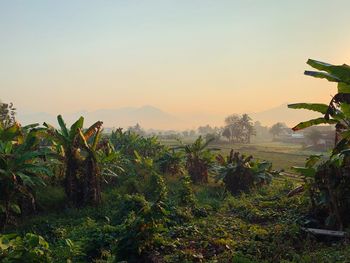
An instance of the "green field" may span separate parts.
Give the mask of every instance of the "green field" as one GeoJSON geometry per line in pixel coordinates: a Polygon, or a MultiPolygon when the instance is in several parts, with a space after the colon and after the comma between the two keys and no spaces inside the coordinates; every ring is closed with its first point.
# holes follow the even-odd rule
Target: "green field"
{"type": "MultiPolygon", "coordinates": [[[[219,143],[213,143],[209,145],[209,148],[216,149],[220,149],[220,152],[225,155],[232,149],[246,155],[252,155],[255,159],[266,160],[272,162],[274,169],[280,170],[282,169],[287,171],[291,169],[292,166],[303,166],[307,157],[312,154],[327,154],[324,152],[319,152],[309,151],[303,150],[301,145],[295,144],[276,142],[263,142],[261,143],[241,144],[219,143]]],[[[170,147],[175,147],[179,145],[179,142],[175,140],[162,140],[161,142],[166,145],[170,147]]],[[[184,140],[184,143],[190,143],[192,140],[184,140]]]]}

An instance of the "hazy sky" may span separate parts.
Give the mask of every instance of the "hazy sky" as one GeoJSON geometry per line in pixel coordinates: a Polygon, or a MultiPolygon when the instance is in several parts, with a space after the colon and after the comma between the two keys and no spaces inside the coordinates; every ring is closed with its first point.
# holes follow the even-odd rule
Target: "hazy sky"
{"type": "Polygon", "coordinates": [[[328,101],[335,88],[332,84],[303,76],[303,70],[307,68],[306,61],[309,57],[337,64],[349,62],[350,51],[349,16],[350,0],[288,0],[222,1],[218,0],[130,1],[89,1],[85,0],[35,1],[0,0],[0,100],[15,102],[16,108],[53,113],[114,108],[130,106],[152,105],[173,114],[205,112],[213,114],[260,111],[288,102],[311,101],[328,101]]]}

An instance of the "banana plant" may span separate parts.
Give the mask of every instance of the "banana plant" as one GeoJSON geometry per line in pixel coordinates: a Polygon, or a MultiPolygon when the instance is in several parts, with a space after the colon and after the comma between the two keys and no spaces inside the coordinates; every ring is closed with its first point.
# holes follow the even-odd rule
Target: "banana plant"
{"type": "Polygon", "coordinates": [[[307,161],[305,167],[294,167],[294,169],[304,177],[305,185],[302,187],[308,189],[313,210],[319,214],[325,215],[324,224],[330,227],[335,227],[341,230],[345,227],[350,224],[350,218],[347,213],[350,208],[350,191],[348,186],[350,182],[349,176],[350,160],[349,150],[350,146],[350,66],[345,64],[341,65],[333,65],[309,59],[307,63],[319,71],[305,71],[305,75],[325,79],[329,81],[337,83],[337,92],[328,104],[312,103],[299,103],[288,105],[289,108],[313,110],[320,113],[324,116],[318,118],[300,123],[293,128],[294,131],[320,124],[335,124],[335,146],[329,158],[320,163],[318,157],[310,157],[307,161]]]}
{"type": "Polygon", "coordinates": [[[112,132],[110,139],[115,149],[121,152],[131,159],[135,158],[134,157],[134,151],[137,151],[141,156],[146,157],[155,158],[161,155],[165,147],[158,141],[157,137],[144,137],[138,134],[134,133],[130,131],[123,132],[122,127],[112,132]]]}
{"type": "Polygon", "coordinates": [[[350,66],[345,64],[341,65],[334,65],[310,59],[306,63],[319,71],[305,71],[304,75],[325,79],[329,81],[337,83],[337,92],[328,104],[316,103],[299,103],[289,104],[288,107],[294,109],[304,109],[319,112],[324,116],[318,118],[302,122],[292,128],[295,131],[300,130],[312,126],[322,124],[335,124],[336,130],[335,142],[336,144],[343,139],[350,140],[350,132],[348,132],[350,125],[350,66]]]}
{"type": "Polygon", "coordinates": [[[0,227],[8,223],[10,214],[21,214],[21,207],[26,200],[30,202],[31,210],[35,210],[35,199],[33,189],[39,185],[44,185],[41,175],[51,175],[51,171],[45,166],[44,161],[47,152],[39,147],[39,135],[40,129],[36,129],[34,125],[23,128],[17,123],[5,128],[0,125],[0,211],[0,227]]]}
{"type": "Polygon", "coordinates": [[[56,129],[51,124],[43,123],[47,130],[47,133],[58,153],[60,153],[64,165],[65,173],[64,185],[66,194],[70,203],[76,207],[88,204],[98,205],[101,201],[100,178],[100,172],[96,155],[96,149],[101,136],[102,122],[98,121],[87,129],[83,131],[84,118],[80,117],[69,129],[60,114],[57,118],[60,129],[56,129]]]}
{"type": "Polygon", "coordinates": [[[126,166],[127,162],[127,161],[124,156],[120,151],[115,150],[114,146],[113,145],[110,141],[109,139],[105,138],[99,145],[99,146],[96,151],[96,154],[97,160],[101,167],[101,175],[103,180],[107,183],[108,183],[108,178],[115,177],[117,177],[125,172],[124,166],[126,166]]]}
{"type": "Polygon", "coordinates": [[[184,153],[181,151],[175,151],[175,149],[170,149],[172,150],[166,150],[164,154],[157,161],[160,170],[163,174],[178,175],[183,174],[184,163],[185,159],[184,153]]]}
{"type": "Polygon", "coordinates": [[[214,159],[211,151],[217,149],[207,149],[208,145],[215,139],[212,138],[206,141],[200,136],[192,144],[182,145],[178,148],[183,150],[185,154],[186,158],[186,167],[189,175],[194,183],[208,183],[209,171],[214,159]]]}
{"type": "Polygon", "coordinates": [[[270,183],[272,179],[272,163],[265,161],[253,161],[253,156],[248,156],[240,155],[239,152],[236,152],[232,149],[229,154],[226,158],[220,154],[216,156],[217,164],[214,168],[217,172],[216,181],[223,181],[227,190],[234,194],[242,192],[249,192],[251,189],[270,183]]]}

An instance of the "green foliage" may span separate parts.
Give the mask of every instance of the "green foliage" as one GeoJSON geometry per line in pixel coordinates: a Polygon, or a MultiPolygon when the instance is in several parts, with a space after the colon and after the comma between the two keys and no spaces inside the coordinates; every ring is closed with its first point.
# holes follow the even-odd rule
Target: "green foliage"
{"type": "Polygon", "coordinates": [[[184,145],[179,148],[183,149],[186,155],[186,167],[189,174],[191,178],[194,183],[208,183],[208,177],[209,169],[213,162],[213,155],[211,151],[206,147],[211,143],[213,139],[208,141],[204,141],[200,135],[192,144],[184,145]]]}
{"type": "Polygon", "coordinates": [[[39,185],[44,185],[41,175],[51,175],[51,171],[44,165],[43,160],[47,152],[38,147],[39,139],[38,134],[39,130],[35,128],[26,130],[16,123],[11,126],[6,128],[0,127],[0,208],[0,227],[7,223],[11,214],[21,214],[21,208],[29,205],[28,209],[35,210],[35,199],[33,193],[33,189],[39,185]]]}
{"type": "Polygon", "coordinates": [[[102,122],[100,121],[96,122],[83,132],[84,117],[81,117],[68,129],[61,115],[60,114],[57,118],[60,128],[59,130],[48,124],[44,123],[48,137],[52,142],[64,163],[65,177],[65,188],[66,194],[71,205],[76,206],[83,206],[87,204],[91,204],[98,205],[101,201],[101,193],[100,186],[101,182],[100,173],[100,168],[98,165],[98,159],[97,154],[98,146],[101,136],[102,122]]]}
{"type": "Polygon", "coordinates": [[[128,262],[136,262],[145,261],[152,256],[151,250],[158,245],[158,246],[165,242],[161,236],[162,233],[166,232],[165,226],[169,212],[165,209],[165,203],[167,192],[163,179],[160,175],[154,174],[152,177],[151,184],[154,202],[150,202],[141,199],[138,204],[142,204],[142,207],[137,211],[132,211],[129,213],[121,227],[120,233],[115,250],[116,257],[120,260],[128,260],[128,262]]]}
{"type": "MultiPolygon", "coordinates": [[[[231,151],[228,157],[218,156],[216,169],[212,169],[215,163],[214,156],[208,146],[209,142],[199,137],[194,143],[171,150],[161,145],[156,138],[145,138],[130,132],[115,131],[111,138],[102,137],[99,122],[84,131],[82,117],[68,129],[60,115],[58,119],[59,131],[46,124],[46,131],[33,126],[20,129],[12,128],[0,130],[1,152],[0,164],[14,160],[7,157],[18,149],[25,165],[1,166],[0,175],[5,174],[3,167],[11,167],[11,175],[24,167],[32,169],[24,171],[30,176],[30,180],[23,180],[19,174],[16,182],[20,187],[34,193],[41,213],[24,219],[14,230],[16,234],[0,234],[0,262],[7,262],[141,262],[312,262],[313,258],[320,262],[346,260],[349,253],[341,243],[333,247],[318,242],[311,236],[305,236],[297,222],[308,212],[308,201],[313,199],[319,209],[330,213],[329,223],[336,218],[335,208],[330,202],[329,188],[335,193],[343,224],[349,209],[348,201],[339,197],[348,195],[347,172],[349,168],[349,149],[343,145],[333,152],[331,159],[323,161],[319,156],[310,157],[305,167],[294,168],[304,174],[303,179],[314,193],[312,198],[302,195],[288,197],[288,193],[301,181],[297,178],[290,179],[281,174],[272,178],[271,163],[254,161],[231,151]],[[31,155],[40,151],[39,143],[47,145],[49,141],[40,141],[43,135],[51,137],[53,146],[66,168],[70,167],[78,180],[71,190],[79,197],[82,192],[79,182],[87,183],[94,180],[89,171],[102,176],[105,180],[113,183],[104,185],[100,207],[68,207],[60,180],[48,180],[43,171],[61,168],[47,159],[53,154],[42,151],[41,155],[31,155]],[[218,179],[225,183],[226,189],[220,184],[211,180],[206,184],[192,184],[208,180],[208,172],[218,172],[218,179]],[[189,173],[179,172],[184,162],[189,173]],[[335,178],[329,176],[340,171],[342,176],[335,178]],[[231,195],[227,190],[241,195],[231,195]],[[269,183],[269,187],[257,187],[269,183]]],[[[11,215],[21,211],[21,203],[10,202],[11,215]]],[[[19,192],[17,197],[10,200],[21,200],[23,193],[19,192]]]]}
{"type": "Polygon", "coordinates": [[[164,146],[160,144],[156,137],[144,137],[130,131],[122,132],[124,131],[120,128],[112,132],[110,139],[115,149],[130,158],[134,158],[134,152],[137,151],[139,155],[143,157],[147,157],[156,159],[157,156],[160,156],[164,149],[164,146]]]}
{"type": "Polygon", "coordinates": [[[336,124],[335,142],[336,144],[330,157],[326,160],[318,164],[319,157],[310,157],[305,166],[293,168],[304,176],[305,186],[309,192],[313,212],[317,219],[321,221],[321,225],[325,225],[328,227],[336,228],[341,230],[350,223],[350,218],[347,212],[350,207],[350,190],[348,186],[350,182],[348,174],[349,164],[350,166],[348,151],[350,143],[350,67],[344,64],[337,66],[309,59],[307,63],[311,66],[320,71],[305,71],[305,74],[311,76],[319,78],[324,78],[329,81],[338,83],[337,88],[337,94],[333,97],[328,105],[312,103],[313,104],[301,103],[289,105],[290,108],[313,110],[324,114],[324,117],[303,122],[294,127],[293,130],[297,130],[323,123],[336,124]]]}
{"type": "Polygon", "coordinates": [[[181,187],[179,193],[180,200],[179,201],[180,205],[184,205],[193,208],[195,207],[196,201],[195,196],[193,191],[191,178],[187,175],[186,175],[181,178],[181,187]]]}
{"type": "Polygon", "coordinates": [[[233,195],[241,192],[247,192],[256,187],[259,186],[270,183],[272,179],[272,164],[266,161],[262,162],[256,161],[252,161],[252,156],[246,157],[243,155],[240,156],[238,152],[234,153],[232,149],[230,153],[225,159],[222,155],[217,155],[217,160],[219,164],[216,168],[218,174],[216,177],[217,181],[221,180],[224,182],[226,189],[230,191],[233,195]]]}
{"type": "Polygon", "coordinates": [[[164,152],[163,156],[160,157],[157,161],[160,171],[164,174],[176,175],[180,175],[183,174],[184,170],[184,164],[185,160],[183,152],[179,151],[175,151],[174,149],[170,151],[169,150],[164,152]]]}
{"type": "Polygon", "coordinates": [[[224,128],[222,135],[227,138],[230,142],[241,143],[250,143],[251,136],[255,135],[255,132],[253,124],[251,119],[248,114],[244,114],[241,116],[236,114],[232,114],[225,119],[225,123],[226,125],[224,128]]]}
{"type": "Polygon", "coordinates": [[[0,125],[5,128],[12,126],[15,122],[15,119],[16,109],[14,108],[12,103],[2,103],[0,100],[0,125]]]}
{"type": "Polygon", "coordinates": [[[323,161],[320,156],[310,156],[307,161],[304,167],[292,167],[302,175],[305,183],[305,187],[310,195],[311,207],[316,220],[318,220],[320,225],[330,228],[342,229],[350,224],[350,218],[347,211],[350,209],[349,195],[350,197],[350,189],[348,186],[350,183],[348,172],[349,167],[347,162],[348,158],[348,151],[344,151],[338,154],[335,154],[323,161]]]}
{"type": "Polygon", "coordinates": [[[128,161],[125,157],[120,151],[116,151],[112,143],[107,139],[105,139],[101,144],[96,152],[96,156],[99,166],[100,164],[101,170],[101,175],[105,181],[106,182],[110,181],[114,178],[118,177],[124,174],[125,172],[125,168],[127,165],[128,161]]]}
{"type": "Polygon", "coordinates": [[[295,109],[306,109],[322,113],[325,116],[319,118],[300,123],[293,128],[293,130],[300,130],[314,125],[323,124],[337,124],[339,133],[341,129],[346,129],[349,127],[350,113],[349,109],[350,97],[350,84],[349,80],[350,72],[350,68],[347,64],[336,66],[330,64],[309,59],[307,63],[312,67],[320,71],[305,71],[305,75],[312,76],[318,78],[324,78],[330,81],[338,83],[337,94],[333,97],[328,106],[324,104],[314,103],[297,103],[288,105],[288,107],[295,109]]]}
{"type": "Polygon", "coordinates": [[[27,263],[52,262],[51,253],[48,244],[43,237],[31,233],[27,233],[23,238],[15,234],[0,235],[0,261],[5,263],[8,262],[29,262],[27,263]]]}

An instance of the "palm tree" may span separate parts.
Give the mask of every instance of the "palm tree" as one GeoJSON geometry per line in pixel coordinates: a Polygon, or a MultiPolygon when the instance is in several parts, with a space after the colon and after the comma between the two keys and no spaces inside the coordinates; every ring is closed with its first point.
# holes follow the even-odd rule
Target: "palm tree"
{"type": "Polygon", "coordinates": [[[81,117],[68,129],[60,114],[57,118],[60,128],[59,130],[44,122],[48,134],[57,150],[61,155],[65,168],[65,179],[64,183],[65,187],[65,191],[69,201],[73,205],[77,207],[89,204],[98,205],[101,201],[100,178],[100,173],[96,156],[96,148],[100,138],[102,126],[102,122],[98,121],[88,128],[87,130],[83,131],[84,118],[81,117]]]}
{"type": "Polygon", "coordinates": [[[252,121],[252,120],[248,114],[243,114],[239,122],[242,130],[244,134],[243,133],[244,138],[244,142],[249,143],[250,143],[251,136],[256,134],[255,133],[254,127],[252,121]]]}

